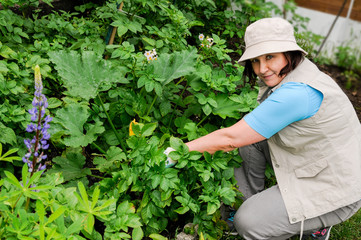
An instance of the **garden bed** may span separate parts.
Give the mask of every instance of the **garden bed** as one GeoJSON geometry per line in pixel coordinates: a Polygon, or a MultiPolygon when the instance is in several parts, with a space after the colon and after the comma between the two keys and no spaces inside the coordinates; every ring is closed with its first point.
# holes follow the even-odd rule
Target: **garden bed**
{"type": "MultiPolygon", "coordinates": [[[[0,127],[6,137],[0,139],[5,153],[9,148],[11,155],[26,156],[25,161],[1,160],[0,199],[0,213],[8,218],[0,221],[0,238],[17,239],[32,236],[26,239],[42,239],[53,234],[72,239],[83,237],[90,239],[157,239],[172,238],[188,221],[197,224],[205,239],[219,239],[226,229],[225,222],[220,220],[220,204],[239,206],[240,198],[233,175],[233,169],[240,166],[241,160],[236,151],[228,153],[218,152],[214,154],[189,152],[184,142],[195,139],[219,128],[232,125],[257,106],[257,93],[252,84],[242,79],[242,67],[235,63],[245,26],[249,23],[268,14],[267,5],[245,2],[241,19],[226,11],[227,1],[216,1],[219,6],[213,6],[212,1],[200,5],[193,2],[160,0],[161,7],[150,1],[129,1],[123,13],[118,11],[119,6],[113,1],[101,6],[91,3],[74,8],[78,1],[54,1],[54,10],[43,4],[41,10],[32,12],[25,8],[26,3],[33,3],[31,11],[38,7],[36,0],[10,2],[24,5],[13,5],[10,10],[0,10],[0,29],[3,34],[0,45],[0,127]],[[169,155],[179,163],[171,169],[165,166],[166,157],[163,152],[170,145],[175,151],[169,155]],[[112,45],[107,44],[112,27],[118,27],[118,32],[112,45]],[[34,165],[46,162],[46,170],[42,176],[34,165]],[[39,112],[45,112],[53,119],[45,121],[39,112]],[[42,147],[35,147],[26,139],[34,139],[33,144],[41,142],[42,147]],[[37,153],[40,148],[47,156],[37,153]],[[22,228],[15,232],[14,227],[22,228]],[[25,225],[20,227],[18,221],[25,225]]],[[[358,90],[345,88],[347,82],[335,66],[324,66],[323,70],[329,72],[346,92],[354,104],[360,104],[358,90]]],[[[360,114],[359,105],[354,105],[360,114]]]]}

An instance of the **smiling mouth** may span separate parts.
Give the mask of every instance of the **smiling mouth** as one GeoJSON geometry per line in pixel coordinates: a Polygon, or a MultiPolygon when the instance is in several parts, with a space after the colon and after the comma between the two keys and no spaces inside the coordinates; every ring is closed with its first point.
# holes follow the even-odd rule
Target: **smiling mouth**
{"type": "Polygon", "coordinates": [[[275,74],[270,74],[272,75],[263,76],[261,77],[265,79],[269,78],[275,74]]]}

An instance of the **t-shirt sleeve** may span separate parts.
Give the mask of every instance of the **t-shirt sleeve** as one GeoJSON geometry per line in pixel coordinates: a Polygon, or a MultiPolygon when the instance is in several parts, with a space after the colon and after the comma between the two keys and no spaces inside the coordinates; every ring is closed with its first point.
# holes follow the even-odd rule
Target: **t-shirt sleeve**
{"type": "Polygon", "coordinates": [[[290,82],[284,84],[272,94],[255,109],[244,117],[244,119],[251,128],[266,138],[269,138],[282,129],[292,123],[298,121],[311,117],[317,112],[323,100],[323,96],[321,92],[303,83],[290,82]]]}

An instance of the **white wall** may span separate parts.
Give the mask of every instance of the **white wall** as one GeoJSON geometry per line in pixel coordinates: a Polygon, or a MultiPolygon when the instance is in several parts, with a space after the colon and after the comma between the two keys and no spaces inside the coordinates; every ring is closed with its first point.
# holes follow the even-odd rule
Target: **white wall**
{"type": "MultiPolygon", "coordinates": [[[[361,22],[352,20],[346,17],[342,17],[340,16],[337,21],[333,29],[321,51],[321,55],[323,54],[328,56],[332,56],[332,52],[334,51],[336,47],[342,45],[349,46],[355,49],[358,49],[358,53],[360,54],[361,48],[361,22]]],[[[322,12],[300,7],[296,8],[296,13],[304,17],[311,18],[307,26],[308,30],[325,37],[328,33],[331,26],[337,15],[333,15],[322,12]]],[[[277,4],[282,10],[282,5],[285,0],[266,0],[277,4]]]]}

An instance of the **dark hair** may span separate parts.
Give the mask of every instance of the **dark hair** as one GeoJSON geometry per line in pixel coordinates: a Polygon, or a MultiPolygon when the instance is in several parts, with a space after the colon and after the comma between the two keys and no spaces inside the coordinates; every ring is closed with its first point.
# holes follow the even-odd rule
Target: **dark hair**
{"type": "MultiPolygon", "coordinates": [[[[303,59],[303,53],[300,51],[289,51],[283,53],[288,63],[287,64],[280,72],[279,75],[280,76],[287,74],[292,71],[300,64],[303,59]]],[[[250,82],[253,83],[256,81],[257,75],[254,73],[251,61],[250,60],[246,60],[243,75],[244,77],[248,77],[250,82]]]]}

